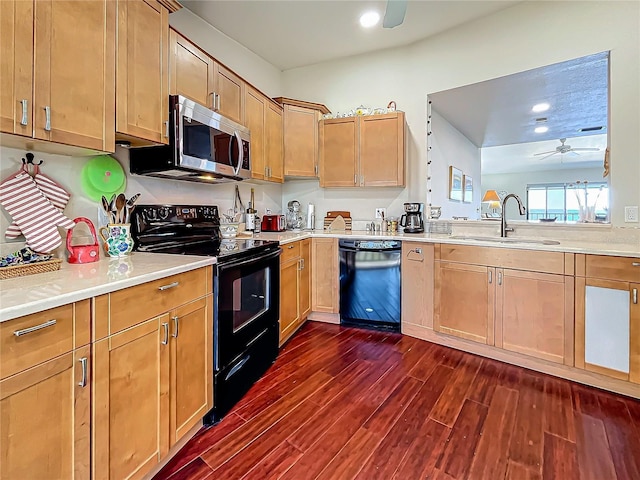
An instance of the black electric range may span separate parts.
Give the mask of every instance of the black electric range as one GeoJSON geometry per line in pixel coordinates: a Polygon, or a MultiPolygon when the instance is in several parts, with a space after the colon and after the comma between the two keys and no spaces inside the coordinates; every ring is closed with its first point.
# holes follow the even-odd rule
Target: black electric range
{"type": "Polygon", "coordinates": [[[206,424],[217,423],[264,373],[275,360],[278,354],[279,328],[279,302],[280,280],[279,258],[281,251],[278,242],[252,239],[226,239],[221,237],[219,216],[217,206],[207,205],[138,205],[132,213],[131,228],[135,251],[143,252],[186,255],[215,256],[217,260],[213,270],[213,333],[214,407],[204,418],[206,424]]]}

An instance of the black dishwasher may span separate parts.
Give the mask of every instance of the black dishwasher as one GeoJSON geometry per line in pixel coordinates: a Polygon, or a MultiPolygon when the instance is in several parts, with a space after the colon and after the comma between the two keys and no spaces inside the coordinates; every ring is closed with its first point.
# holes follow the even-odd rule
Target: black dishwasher
{"type": "Polygon", "coordinates": [[[342,325],[400,332],[401,306],[401,242],[385,240],[339,240],[340,260],[340,317],[342,325]]]}

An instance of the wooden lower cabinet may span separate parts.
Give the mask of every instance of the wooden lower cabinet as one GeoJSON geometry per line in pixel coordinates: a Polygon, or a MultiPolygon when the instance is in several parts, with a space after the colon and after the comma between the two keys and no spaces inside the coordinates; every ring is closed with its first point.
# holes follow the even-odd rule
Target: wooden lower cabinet
{"type": "Polygon", "coordinates": [[[169,450],[169,314],[143,322],[129,329],[94,343],[94,401],[93,424],[93,478],[114,480],[141,478],[152,469],[169,450]]]}
{"type": "Polygon", "coordinates": [[[572,276],[525,271],[461,263],[440,261],[436,263],[436,281],[434,330],[466,339],[560,364],[573,365],[574,351],[574,335],[573,331],[574,313],[574,280],[572,276]]]}
{"type": "Polygon", "coordinates": [[[312,311],[315,312],[335,314],[339,313],[339,275],[338,271],[339,267],[338,240],[334,238],[312,238],[312,262],[313,266],[312,279],[312,311]]]}
{"type": "Polygon", "coordinates": [[[461,264],[446,262],[436,262],[435,281],[437,291],[435,305],[434,330],[463,338],[490,345],[494,345],[494,311],[495,285],[493,281],[494,269],[484,266],[461,264]]]}
{"type": "Polygon", "coordinates": [[[305,239],[288,245],[292,253],[286,252],[281,256],[280,277],[280,345],[283,345],[304,322],[311,310],[311,276],[312,272],[311,261],[311,239],[305,239]]]}
{"type": "Polygon", "coordinates": [[[141,478],[156,466],[174,444],[196,425],[213,405],[212,340],[212,297],[209,295],[98,341],[94,345],[93,473],[95,479],[128,479],[141,478]]]}
{"type": "Polygon", "coordinates": [[[85,346],[45,362],[0,381],[0,452],[0,479],[86,479],[90,477],[90,387],[88,374],[91,360],[89,347],[85,346]]]}
{"type": "Polygon", "coordinates": [[[411,324],[429,328],[433,328],[434,272],[434,245],[427,243],[402,241],[402,262],[401,266],[402,284],[402,303],[401,307],[402,317],[402,325],[411,324]]]}

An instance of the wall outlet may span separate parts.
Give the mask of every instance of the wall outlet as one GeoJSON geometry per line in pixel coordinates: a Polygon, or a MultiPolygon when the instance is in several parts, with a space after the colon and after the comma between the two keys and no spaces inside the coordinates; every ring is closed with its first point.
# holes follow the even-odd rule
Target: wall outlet
{"type": "Polygon", "coordinates": [[[375,217],[376,219],[380,219],[383,218],[383,214],[386,219],[386,208],[376,208],[375,213],[375,217]]]}
{"type": "Polygon", "coordinates": [[[623,220],[627,223],[638,223],[639,219],[639,207],[637,206],[625,206],[625,220],[623,220]]]}

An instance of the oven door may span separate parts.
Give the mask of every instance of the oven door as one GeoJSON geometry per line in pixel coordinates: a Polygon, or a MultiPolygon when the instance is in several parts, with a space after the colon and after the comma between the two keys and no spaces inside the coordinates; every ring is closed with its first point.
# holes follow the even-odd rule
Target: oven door
{"type": "Polygon", "coordinates": [[[228,365],[251,346],[270,326],[277,325],[279,317],[279,299],[280,279],[279,264],[280,248],[277,251],[244,257],[226,262],[222,262],[217,265],[214,281],[215,300],[216,304],[214,323],[214,368],[217,372],[228,365]]]}

